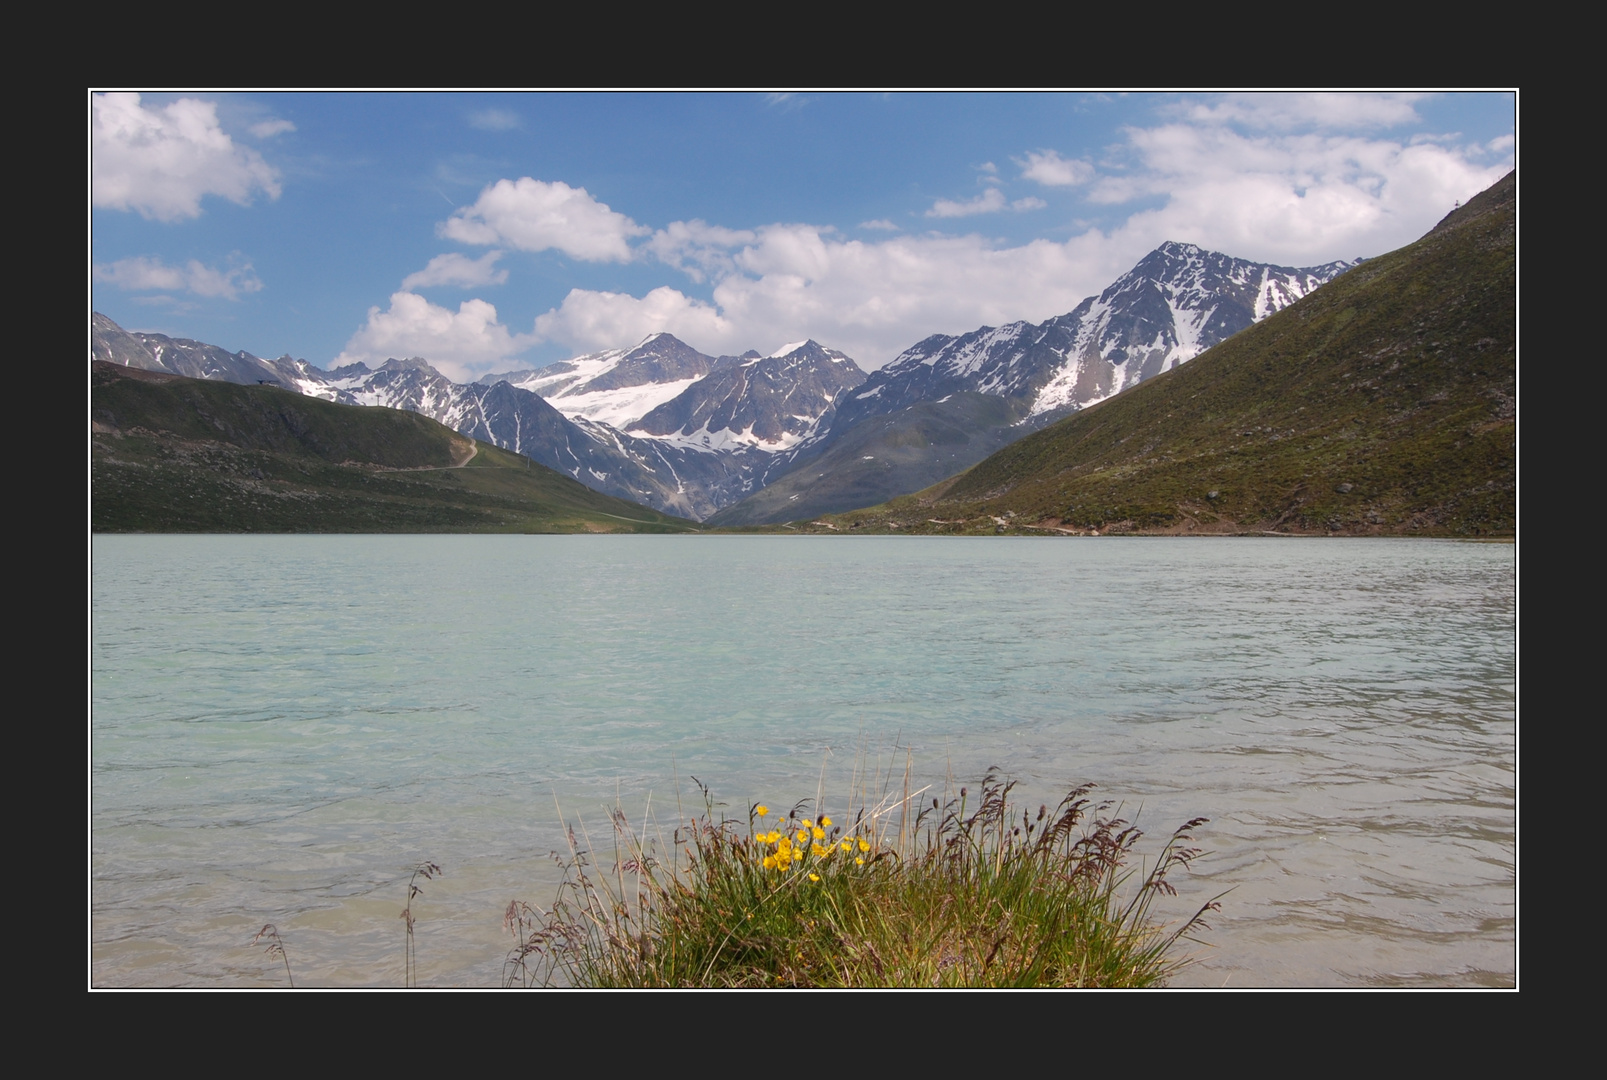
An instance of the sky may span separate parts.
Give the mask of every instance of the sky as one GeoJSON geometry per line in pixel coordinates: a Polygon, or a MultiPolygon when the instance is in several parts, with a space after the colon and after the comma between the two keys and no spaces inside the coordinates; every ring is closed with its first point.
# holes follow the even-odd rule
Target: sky
{"type": "Polygon", "coordinates": [[[874,370],[926,336],[1065,314],[1169,239],[1252,260],[1297,267],[1381,254],[1417,239],[1450,210],[1515,168],[1516,93],[1387,94],[1053,93],[94,93],[89,92],[91,305],[127,329],[191,338],[269,358],[289,354],[323,367],[421,355],[455,380],[527,368],[669,332],[710,355],[771,351],[810,337],[874,370]]]}

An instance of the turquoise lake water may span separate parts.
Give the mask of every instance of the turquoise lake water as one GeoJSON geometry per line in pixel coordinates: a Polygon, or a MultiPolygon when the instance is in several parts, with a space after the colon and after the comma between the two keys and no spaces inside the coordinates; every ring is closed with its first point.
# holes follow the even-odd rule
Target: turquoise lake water
{"type": "Polygon", "coordinates": [[[1512,985],[1516,979],[1516,550],[1510,545],[1387,540],[620,537],[94,537],[91,548],[90,979],[96,985],[278,986],[285,973],[249,942],[265,922],[280,928],[299,984],[401,985],[403,905],[409,866],[428,859],[445,870],[415,905],[421,984],[496,986],[508,943],[500,922],[509,899],[551,902],[563,814],[603,833],[613,802],[668,823],[702,780],[739,817],[752,799],[785,806],[825,788],[828,809],[840,809],[858,760],[955,787],[998,765],[1033,806],[1088,780],[1146,829],[1151,850],[1188,817],[1210,817],[1195,872],[1178,878],[1177,916],[1226,890],[1201,960],[1180,982],[1199,985],[1512,985]]]}

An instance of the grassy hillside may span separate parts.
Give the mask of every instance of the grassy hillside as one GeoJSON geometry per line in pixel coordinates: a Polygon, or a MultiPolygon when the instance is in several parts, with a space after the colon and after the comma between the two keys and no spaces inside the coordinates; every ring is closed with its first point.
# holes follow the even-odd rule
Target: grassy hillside
{"type": "Polygon", "coordinates": [[[91,369],[92,530],[102,532],[695,532],[695,524],[594,492],[578,482],[517,455],[467,438],[414,412],[333,404],[272,387],[189,379],[97,362],[91,369]]]}
{"type": "Polygon", "coordinates": [[[1422,240],[1352,270],[1299,302],[1172,371],[1009,446],[967,471],[918,494],[830,519],[837,528],[925,532],[1073,531],[1190,533],[1276,532],[1360,535],[1508,536],[1516,533],[1516,186],[1515,172],[1446,218],[1422,240]]]}

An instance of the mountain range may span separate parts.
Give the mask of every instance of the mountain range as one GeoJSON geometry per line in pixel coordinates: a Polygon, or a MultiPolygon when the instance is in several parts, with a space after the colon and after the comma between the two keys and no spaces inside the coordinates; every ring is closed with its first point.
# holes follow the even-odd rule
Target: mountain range
{"type": "Polygon", "coordinates": [[[589,354],[536,369],[499,373],[468,383],[453,382],[420,357],[326,369],[286,356],[270,360],[186,339],[125,331],[103,315],[92,314],[91,359],[152,371],[247,385],[268,384],[337,403],[385,407],[421,413],[467,436],[521,454],[602,492],[671,514],[721,525],[777,523],[878,503],[949,477],[1022,437],[1187,362],[1206,349],[1275,313],[1356,265],[1347,261],[1297,269],[1252,262],[1169,242],[1071,312],[1039,324],[1018,323],[926,338],[869,375],[845,354],[806,340],[763,354],[711,357],[662,332],[628,349],[589,354]]]}

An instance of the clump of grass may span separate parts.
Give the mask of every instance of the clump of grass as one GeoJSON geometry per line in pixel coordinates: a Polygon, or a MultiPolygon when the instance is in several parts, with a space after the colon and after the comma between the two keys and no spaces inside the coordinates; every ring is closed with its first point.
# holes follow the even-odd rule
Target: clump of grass
{"type": "Polygon", "coordinates": [[[1192,834],[1206,819],[1189,820],[1172,835],[1147,874],[1133,867],[1140,830],[1091,797],[1092,785],[1075,788],[1054,808],[1020,809],[1011,803],[1012,783],[989,771],[974,802],[965,787],[946,803],[917,791],[860,808],[844,823],[804,802],[781,814],[755,803],[743,820],[716,819],[713,800],[704,788],[704,811],[676,830],[670,860],[657,858],[646,827],[635,829],[618,809],[612,814],[616,855],[612,874],[599,871],[581,834],[571,829],[565,880],[550,911],[516,901],[507,911],[506,926],[519,939],[504,968],[505,984],[617,987],[1036,987],[1128,987],[1161,985],[1188,961],[1175,948],[1202,928],[1215,899],[1178,927],[1160,927],[1151,916],[1156,897],[1176,894],[1167,877],[1200,854],[1192,834]]]}

